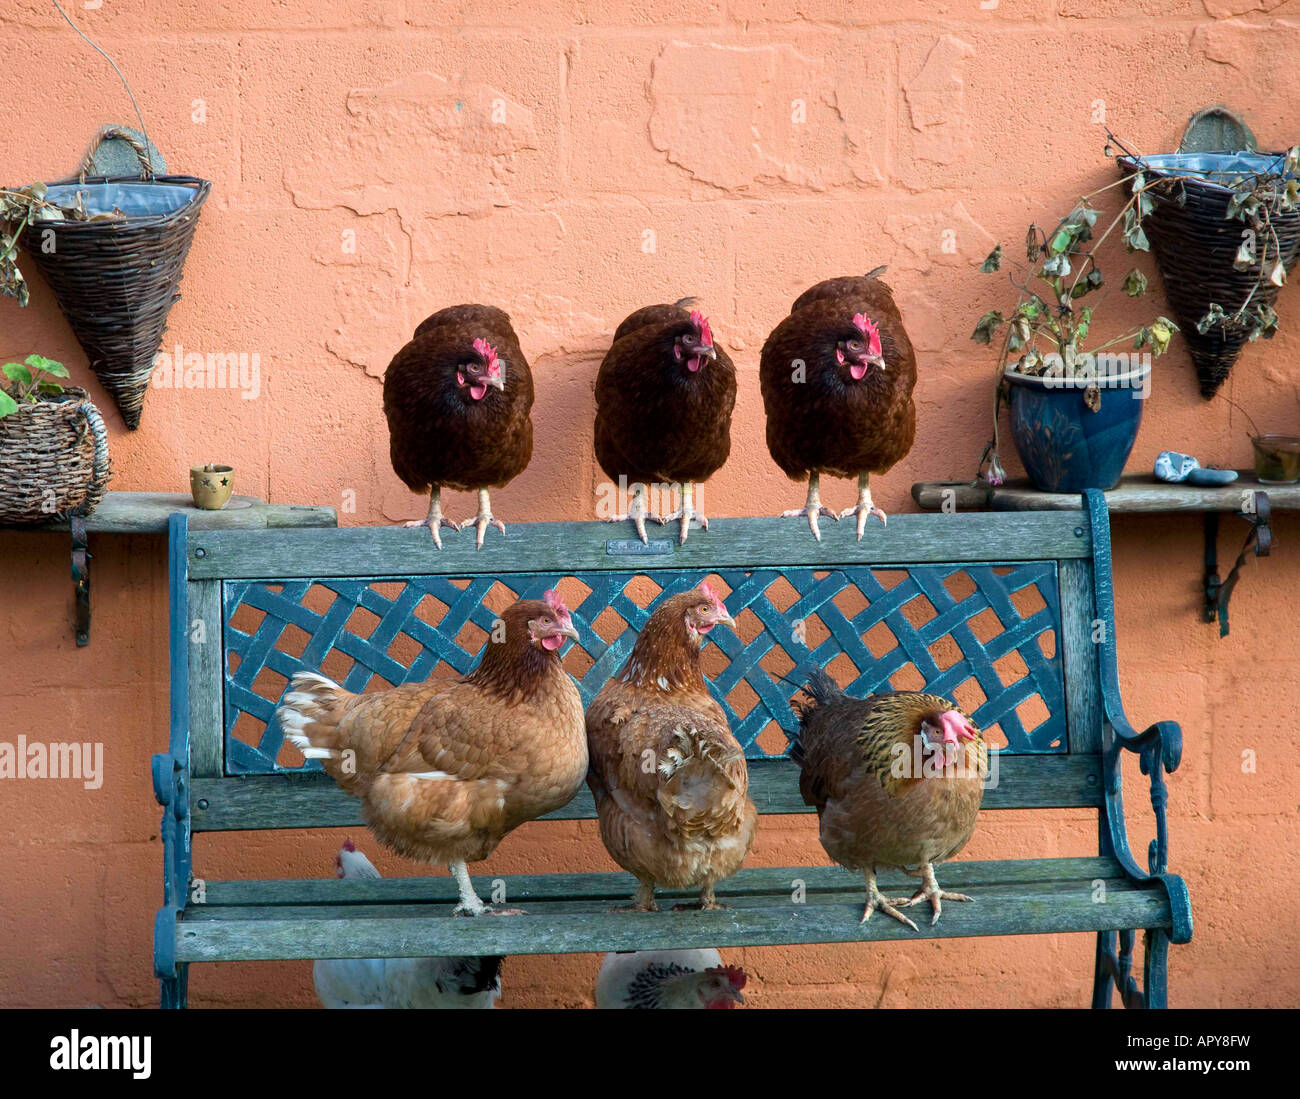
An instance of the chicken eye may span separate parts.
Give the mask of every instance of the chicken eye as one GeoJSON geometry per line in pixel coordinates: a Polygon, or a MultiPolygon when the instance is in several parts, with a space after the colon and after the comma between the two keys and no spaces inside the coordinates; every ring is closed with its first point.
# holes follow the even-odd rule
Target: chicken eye
{"type": "Polygon", "coordinates": [[[698,609],[701,614],[707,614],[710,608],[708,604],[701,604],[698,609]]]}
{"type": "Polygon", "coordinates": [[[849,349],[855,352],[858,352],[862,350],[862,343],[858,340],[850,340],[847,345],[849,349]]]}

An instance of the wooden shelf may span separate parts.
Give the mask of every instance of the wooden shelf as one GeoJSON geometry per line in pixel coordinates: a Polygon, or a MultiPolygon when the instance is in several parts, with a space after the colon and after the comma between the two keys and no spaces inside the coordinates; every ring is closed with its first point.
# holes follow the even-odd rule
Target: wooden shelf
{"type": "MultiPolygon", "coordinates": [[[[166,533],[169,516],[179,512],[188,515],[190,529],[264,529],[294,527],[337,527],[337,515],[334,508],[320,505],[272,505],[257,497],[233,496],[223,510],[211,511],[195,508],[189,494],[146,492],[110,492],[106,493],[99,507],[83,521],[87,533],[166,533]]],[[[8,530],[67,531],[71,525],[67,519],[59,522],[36,526],[0,528],[8,530]]]]}
{"type": "MultiPolygon", "coordinates": [[[[1105,493],[1108,508],[1112,513],[1241,512],[1250,507],[1249,494],[1265,491],[1273,510],[1300,509],[1300,484],[1266,485],[1257,480],[1253,471],[1239,471],[1238,481],[1222,486],[1199,486],[1161,481],[1152,474],[1130,474],[1123,477],[1119,486],[1105,493]]],[[[925,510],[942,510],[947,499],[956,510],[988,509],[1008,511],[1031,510],[1071,510],[1080,508],[1081,495],[1046,493],[1034,488],[1027,480],[1015,480],[998,487],[978,488],[970,483],[921,482],[913,485],[912,494],[917,504],[925,510]]]]}
{"type": "Polygon", "coordinates": [[[108,492],[92,515],[42,525],[22,526],[0,526],[5,531],[69,532],[72,539],[72,562],[76,615],[74,630],[78,647],[83,647],[89,643],[90,605],[89,534],[166,534],[170,516],[177,513],[187,514],[190,529],[260,529],[337,527],[337,515],[334,508],[320,505],[272,505],[257,497],[235,496],[218,512],[193,507],[192,497],[185,494],[145,492],[108,492]]]}
{"type": "MultiPolygon", "coordinates": [[[[1152,474],[1126,474],[1116,488],[1104,493],[1109,511],[1118,514],[1167,514],[1179,512],[1201,513],[1203,517],[1205,549],[1203,621],[1219,623],[1221,637],[1228,635],[1228,602],[1241,570],[1252,550],[1255,556],[1267,556],[1271,548],[1271,510],[1300,510],[1300,484],[1263,485],[1252,471],[1238,471],[1238,480],[1224,486],[1201,486],[1161,481],[1152,474]],[[1251,525],[1244,545],[1226,579],[1219,579],[1217,547],[1220,519],[1223,513],[1237,515],[1251,525]]],[[[944,511],[996,510],[1001,511],[1069,510],[1082,507],[1081,495],[1042,492],[1025,480],[1015,480],[996,487],[968,482],[922,482],[912,485],[912,497],[923,510],[944,511]]]]}

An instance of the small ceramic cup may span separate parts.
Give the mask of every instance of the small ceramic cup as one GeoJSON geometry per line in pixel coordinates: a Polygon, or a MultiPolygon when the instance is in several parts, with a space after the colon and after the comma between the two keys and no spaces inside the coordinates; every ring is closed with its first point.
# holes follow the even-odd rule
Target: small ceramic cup
{"type": "Polygon", "coordinates": [[[221,510],[230,499],[233,489],[233,467],[226,465],[208,464],[191,468],[190,475],[191,493],[196,507],[207,510],[221,510]]]}

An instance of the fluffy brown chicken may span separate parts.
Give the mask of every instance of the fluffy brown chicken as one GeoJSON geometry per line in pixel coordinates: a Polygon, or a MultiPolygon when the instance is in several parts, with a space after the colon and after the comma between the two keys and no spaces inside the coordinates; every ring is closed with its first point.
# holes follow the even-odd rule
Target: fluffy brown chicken
{"type": "Polygon", "coordinates": [[[916,930],[916,924],[895,908],[928,899],[933,911],[931,925],[939,920],[942,900],[970,901],[969,895],[943,892],[936,881],[934,866],[953,857],[967,844],[974,830],[988,768],[987,748],[979,730],[952,702],[930,693],[890,692],[859,699],[848,696],[826,672],[815,671],[805,689],[811,700],[800,705],[800,726],[789,753],[801,766],[800,789],[804,802],[816,808],[820,822],[820,842],[830,857],[848,869],[863,872],[868,890],[862,923],[878,908],[916,930]],[[919,889],[910,899],[885,899],[877,890],[876,871],[880,866],[900,868],[923,880],[919,889]]]}
{"type": "Polygon", "coordinates": [[[666,599],[652,612],[620,674],[607,682],[588,709],[586,723],[591,762],[588,778],[596,803],[602,840],[613,859],[637,878],[639,884],[633,910],[655,911],[655,886],[698,890],[701,909],[715,909],[714,884],[738,870],[753,842],[758,816],[748,793],[748,773],[743,751],[728,727],[723,709],[710,695],[700,667],[700,647],[705,636],[718,624],[735,625],[722,602],[705,583],[698,588],[666,599]]]}
{"type": "Polygon", "coordinates": [[[775,463],[792,479],[809,478],[806,507],[783,512],[783,517],[806,516],[813,535],[820,541],[819,516],[837,519],[857,514],[857,538],[861,540],[869,514],[887,520],[871,498],[869,474],[886,472],[910,451],[915,435],[915,409],[911,398],[916,379],[915,356],[889,287],[874,276],[884,271],[883,266],[866,275],[835,278],[814,285],[796,300],[790,313],[770,334],[761,352],[760,383],[767,419],[766,440],[775,463]],[[837,515],[820,503],[819,479],[822,474],[858,478],[859,503],[837,515]]]}
{"type": "Polygon", "coordinates": [[[395,472],[413,492],[430,492],[428,518],[405,525],[429,527],[436,545],[441,548],[440,527],[475,526],[477,546],[481,547],[489,524],[504,532],[504,524],[491,514],[489,488],[504,486],[526,467],[532,454],[533,430],[529,414],[533,401],[533,381],[508,315],[497,307],[472,304],[448,307],[433,314],[419,325],[412,339],[393,358],[384,377],[384,409],[390,429],[390,455],[395,472]],[[440,498],[442,487],[478,492],[478,513],[461,525],[443,516],[440,498]]]}
{"type": "Polygon", "coordinates": [[[559,651],[565,639],[578,637],[569,613],[554,591],[541,600],[520,600],[503,612],[504,640],[488,642],[476,669],[466,676],[357,696],[315,672],[295,675],[277,713],[282,729],[308,759],[316,759],[345,792],[361,798],[365,822],[384,845],[405,857],[449,866],[459,888],[458,913],[476,915],[489,911],[473,890],[466,863],[486,859],[510,830],[567,804],[582,784],[588,762],[582,703],[576,687],[561,665],[559,651]]]}
{"type": "Polygon", "coordinates": [[[708,319],[697,310],[688,310],[689,298],[672,305],[655,305],[636,310],[621,323],[599,370],[596,385],[595,453],[602,468],[613,482],[632,486],[627,514],[610,517],[611,522],[632,519],[641,542],[648,542],[644,523],[648,515],[646,493],[649,485],[680,486],[681,508],[669,515],[652,516],[664,524],[680,518],[679,542],[686,542],[693,517],[707,530],[708,518],[694,508],[694,484],[706,480],[724,464],[730,451],[730,423],[736,396],[735,368],[725,351],[715,344],[708,319]]]}

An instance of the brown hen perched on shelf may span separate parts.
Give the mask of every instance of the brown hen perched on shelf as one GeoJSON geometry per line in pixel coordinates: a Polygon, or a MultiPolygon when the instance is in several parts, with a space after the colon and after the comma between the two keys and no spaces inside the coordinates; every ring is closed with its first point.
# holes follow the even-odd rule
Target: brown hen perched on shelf
{"type": "Polygon", "coordinates": [[[988,751],[980,730],[949,700],[924,692],[887,692],[860,699],[848,696],[829,675],[818,669],[805,689],[810,701],[799,704],[800,726],[791,744],[790,756],[801,766],[800,790],[804,801],[818,810],[821,844],[833,860],[864,875],[868,892],[862,923],[878,908],[916,930],[916,925],[896,908],[927,899],[933,908],[932,924],[938,921],[942,900],[971,901],[966,895],[941,891],[933,867],[962,851],[973,833],[988,769],[988,751]],[[887,899],[876,888],[876,870],[881,867],[901,868],[923,881],[911,899],[887,899]]]}
{"type": "Polygon", "coordinates": [[[539,600],[519,600],[503,612],[504,638],[487,642],[477,667],[469,675],[358,695],[311,671],[295,674],[277,712],[281,728],[307,759],[316,759],[344,791],[361,799],[365,821],[383,845],[408,858],[449,866],[459,886],[458,912],[476,916],[488,910],[473,890],[466,863],[486,859],[510,830],[567,804],[583,783],[588,763],[582,703],[576,687],[561,665],[559,651],[566,638],[578,637],[569,613],[554,591],[539,600]]]}
{"type": "Polygon", "coordinates": [[[773,460],[791,479],[809,479],[806,507],[783,513],[785,517],[806,516],[814,536],[820,541],[819,516],[840,519],[856,513],[858,540],[862,537],[869,514],[887,519],[871,498],[869,474],[886,472],[909,452],[915,436],[915,410],[911,395],[916,381],[916,359],[890,288],[874,276],[884,271],[883,266],[864,276],[837,277],[814,285],[795,301],[790,314],[771,332],[761,352],[760,381],[767,421],[766,438],[773,460]],[[821,504],[819,482],[822,474],[858,478],[859,503],[838,515],[821,504]]]}
{"type": "Polygon", "coordinates": [[[602,839],[612,858],[639,880],[635,910],[656,911],[655,886],[699,890],[701,909],[717,908],[713,884],[737,871],[752,844],[757,824],[756,810],[748,795],[748,772],[742,748],[730,731],[722,707],[711,697],[700,666],[700,647],[705,636],[718,624],[735,625],[722,602],[705,583],[698,588],[664,600],[649,618],[620,674],[608,681],[587,710],[586,721],[591,763],[588,778],[596,803],[602,839]]]}
{"type": "Polygon", "coordinates": [[[534,398],[531,373],[507,313],[493,306],[466,304],[440,310],[419,324],[412,339],[393,358],[384,377],[384,409],[390,429],[390,456],[396,474],[413,492],[431,492],[428,517],[405,525],[429,527],[436,545],[441,548],[440,526],[474,525],[481,548],[489,524],[504,532],[504,524],[490,513],[489,487],[502,487],[525,469],[532,455],[533,429],[529,414],[534,398]],[[474,519],[459,525],[441,514],[442,488],[478,492],[478,512],[474,519]]]}
{"type": "Polygon", "coordinates": [[[686,542],[693,517],[707,530],[709,520],[694,507],[694,485],[707,479],[725,463],[730,449],[730,423],[736,397],[735,369],[727,353],[714,342],[709,320],[701,312],[685,308],[693,301],[688,298],[675,303],[645,307],[630,314],[616,330],[613,343],[602,362],[596,382],[595,453],[604,472],[616,485],[622,477],[633,489],[626,515],[610,516],[610,521],[633,520],[639,539],[648,542],[644,523],[648,515],[646,492],[649,485],[680,486],[681,504],[677,513],[654,517],[663,524],[680,518],[679,542],[686,542]]]}

